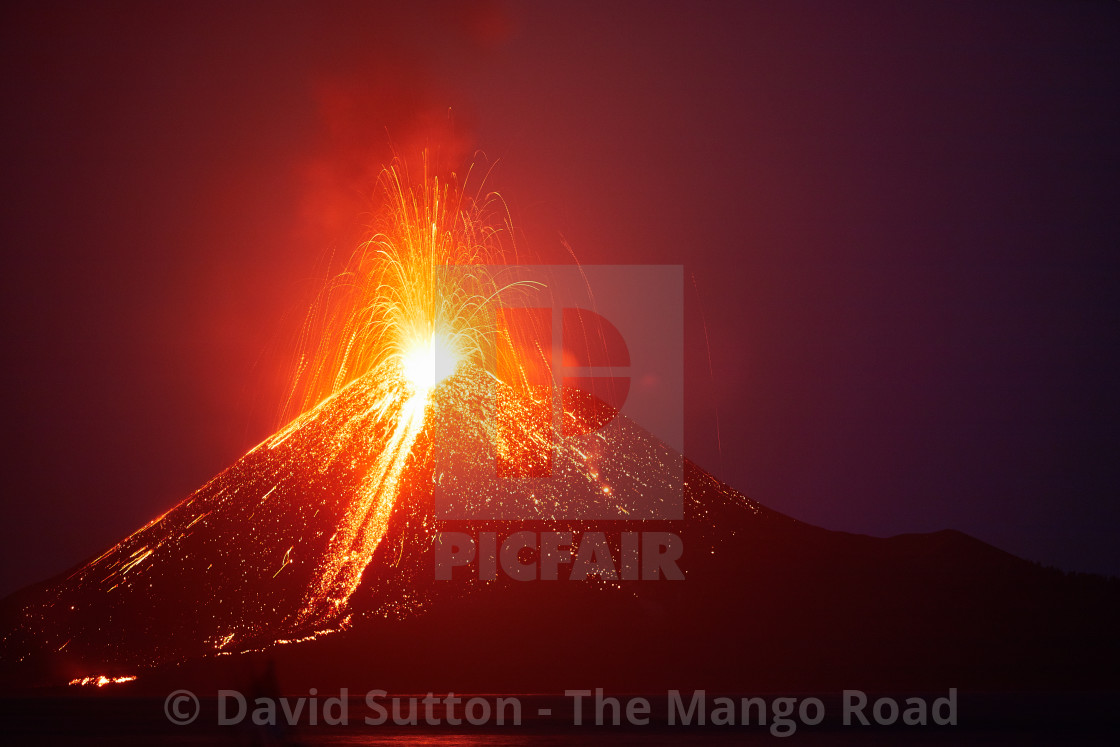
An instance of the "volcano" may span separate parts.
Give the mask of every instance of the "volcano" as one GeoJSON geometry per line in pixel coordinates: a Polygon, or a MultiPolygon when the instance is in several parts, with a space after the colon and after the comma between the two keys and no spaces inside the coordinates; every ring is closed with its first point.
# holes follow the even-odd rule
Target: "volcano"
{"type": "MultiPolygon", "coordinates": [[[[641,511],[640,497],[671,481],[683,464],[684,516],[679,521],[642,518],[606,521],[554,518],[557,495],[539,495],[539,513],[528,520],[438,519],[437,493],[445,490],[476,507],[492,499],[494,443],[512,436],[495,432],[496,410],[518,412],[523,394],[505,389],[480,369],[464,367],[420,401],[373,373],[357,380],[262,443],[159,518],[76,569],[4,599],[1,656],[6,687],[21,690],[76,682],[138,678],[128,687],[162,689],[190,681],[203,690],[243,680],[247,662],[273,661],[291,688],[328,682],[403,691],[544,692],[590,684],[630,693],[689,687],[730,690],[850,688],[1108,689],[1120,662],[1120,583],[1036,566],[955,531],[878,538],[824,530],[772,511],[718,481],[621,414],[601,436],[605,456],[590,470],[586,452],[555,447],[553,491],[641,511]],[[586,581],[525,581],[460,568],[450,581],[436,580],[436,558],[442,534],[504,537],[517,531],[603,537],[616,558],[627,533],[670,532],[681,540],[680,579],[624,580],[605,572],[586,581]],[[442,469],[449,454],[459,468],[442,469]]],[[[601,424],[603,402],[575,390],[561,392],[564,417],[601,424]]],[[[514,417],[514,440],[538,437],[530,419],[514,417]]]]}

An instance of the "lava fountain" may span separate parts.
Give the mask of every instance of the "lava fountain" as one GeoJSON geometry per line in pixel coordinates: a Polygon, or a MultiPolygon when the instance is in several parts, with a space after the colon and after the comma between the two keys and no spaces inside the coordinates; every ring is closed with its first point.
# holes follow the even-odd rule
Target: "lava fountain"
{"type": "Polygon", "coordinates": [[[428,175],[426,162],[422,180],[412,184],[399,163],[382,171],[380,182],[388,207],[380,231],[357,248],[344,270],[328,283],[312,307],[303,330],[300,356],[287,406],[303,412],[272,440],[281,441],[313,417],[321,405],[365,376],[377,383],[370,410],[353,414],[353,427],[365,427],[371,415],[389,432],[322,558],[296,622],[299,627],[337,619],[361,580],[363,572],[384,534],[399,491],[399,479],[423,425],[432,390],[465,362],[479,360],[492,326],[486,306],[497,294],[485,267],[500,256],[504,224],[494,226],[492,204],[498,198],[470,199],[457,182],[428,175]]]}

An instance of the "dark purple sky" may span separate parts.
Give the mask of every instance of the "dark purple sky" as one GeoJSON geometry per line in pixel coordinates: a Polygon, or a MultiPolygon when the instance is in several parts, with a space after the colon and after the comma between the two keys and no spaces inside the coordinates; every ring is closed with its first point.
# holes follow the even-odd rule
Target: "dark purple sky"
{"type": "Polygon", "coordinates": [[[110,5],[4,7],[3,16],[3,308],[5,444],[0,594],[62,570],[111,544],[175,503],[271,431],[287,374],[287,353],[328,251],[351,249],[389,139],[407,150],[454,112],[454,136],[441,140],[446,161],[480,149],[499,163],[491,184],[503,193],[520,227],[522,245],[545,261],[564,261],[563,236],[585,263],[682,263],[699,291],[687,289],[687,454],[766,506],[829,528],[877,534],[957,528],[1025,557],[1069,569],[1120,573],[1117,250],[1120,245],[1120,5],[1113,3],[730,3],[725,7],[565,4],[344,4],[333,8],[110,5]],[[708,320],[714,373],[709,375],[699,310],[708,320]]]}

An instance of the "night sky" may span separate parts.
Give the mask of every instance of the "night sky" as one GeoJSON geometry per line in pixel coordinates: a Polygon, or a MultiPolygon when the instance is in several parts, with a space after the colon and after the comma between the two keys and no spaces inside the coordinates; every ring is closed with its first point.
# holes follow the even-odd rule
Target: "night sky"
{"type": "Polygon", "coordinates": [[[1030,560],[1071,570],[1120,574],[1117,250],[1120,246],[1120,3],[732,3],[720,5],[559,3],[456,5],[452,3],[345,3],[325,10],[286,4],[199,6],[7,4],[2,12],[4,461],[0,594],[62,571],[104,549],[177,502],[275,429],[300,321],[332,251],[346,255],[369,223],[376,174],[392,153],[434,145],[443,164],[497,163],[489,182],[508,202],[522,249],[544,262],[569,262],[564,240],[585,264],[684,264],[686,279],[686,455],[768,507],[824,527],[879,535],[956,528],[1030,560]]]}

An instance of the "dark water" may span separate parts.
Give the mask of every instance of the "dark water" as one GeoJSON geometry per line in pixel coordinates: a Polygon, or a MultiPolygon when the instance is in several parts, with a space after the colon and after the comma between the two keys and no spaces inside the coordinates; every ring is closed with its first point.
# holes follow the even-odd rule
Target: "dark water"
{"type": "MultiPolygon", "coordinates": [[[[99,693],[84,697],[6,698],[0,708],[6,744],[108,745],[199,744],[262,745],[474,745],[737,744],[745,742],[802,745],[990,745],[1120,745],[1120,695],[1120,691],[1080,693],[959,693],[957,725],[897,726],[842,725],[842,704],[837,694],[818,695],[825,708],[825,718],[817,725],[796,724],[791,736],[772,735],[773,713],[767,725],[706,726],[668,726],[666,696],[650,696],[651,724],[644,726],[595,726],[592,704],[584,704],[582,726],[574,725],[572,700],[553,696],[518,696],[522,706],[521,725],[439,726],[419,725],[365,725],[364,718],[372,713],[360,698],[348,701],[349,725],[308,724],[306,718],[297,726],[219,726],[216,699],[202,699],[197,719],[182,727],[168,722],[162,698],[122,698],[99,693]]],[[[443,721],[442,708],[432,712],[443,721]]],[[[486,696],[493,705],[497,696],[486,696]]]]}

